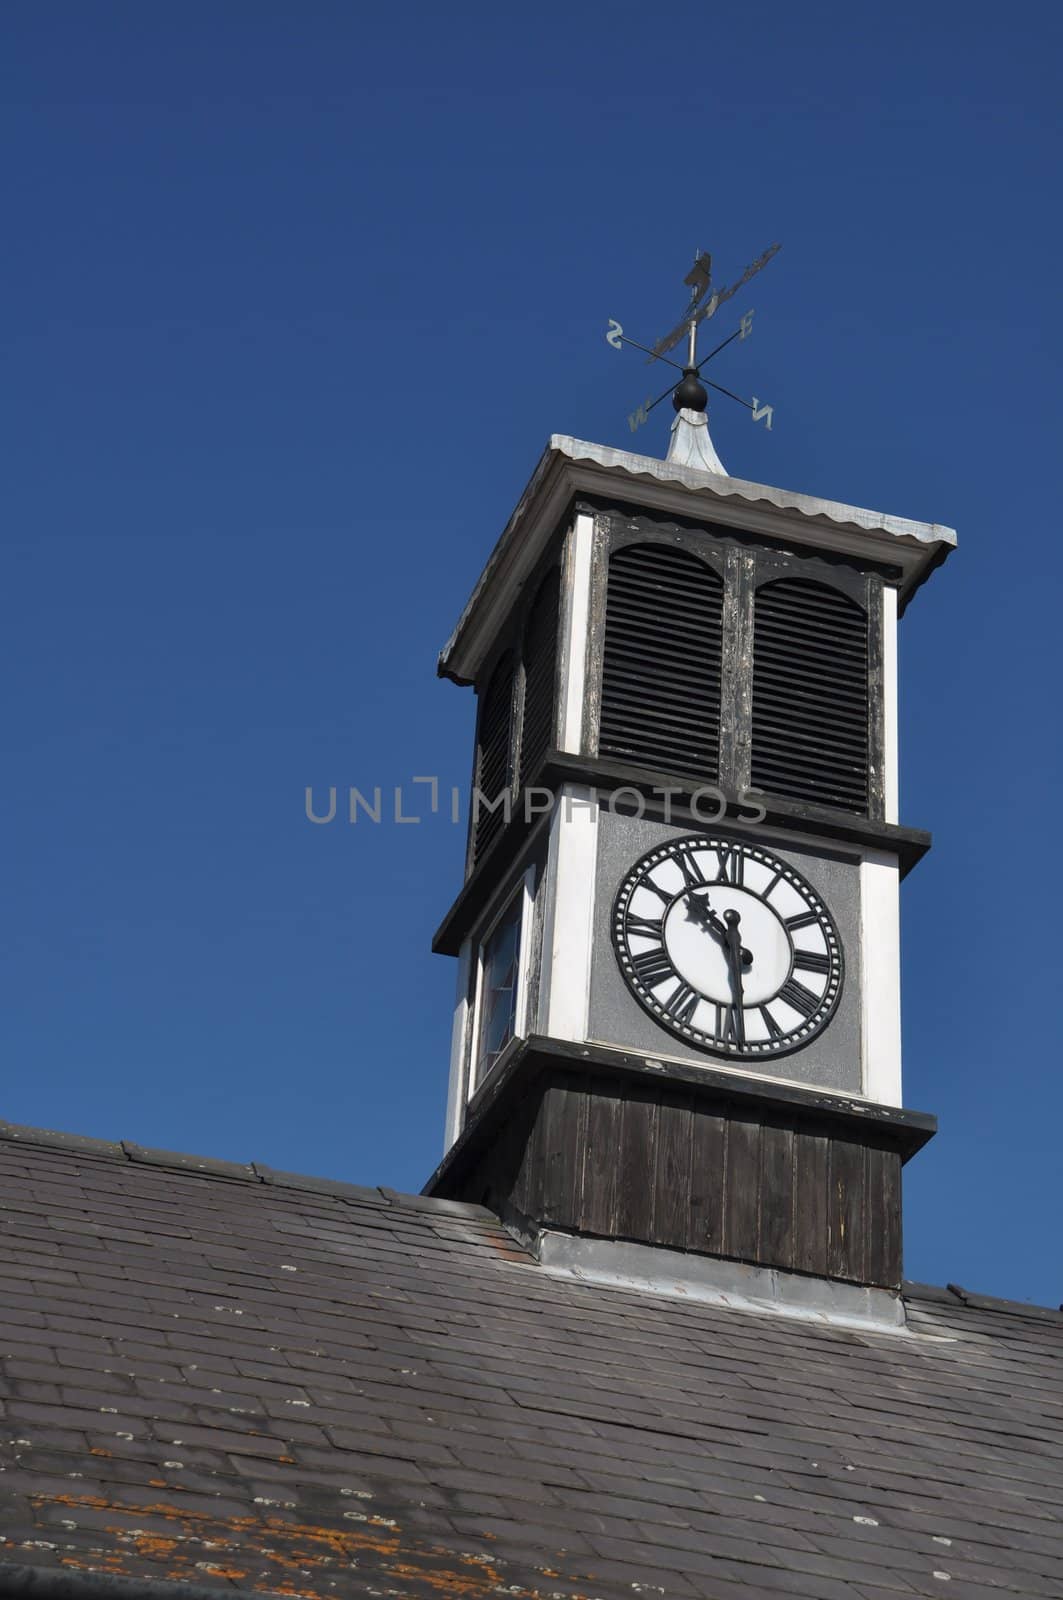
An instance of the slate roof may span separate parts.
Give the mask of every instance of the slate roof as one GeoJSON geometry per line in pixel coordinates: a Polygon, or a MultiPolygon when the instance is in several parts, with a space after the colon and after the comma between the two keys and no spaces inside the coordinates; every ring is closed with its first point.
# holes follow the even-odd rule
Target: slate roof
{"type": "Polygon", "coordinates": [[[159,1580],[309,1596],[608,1597],[859,1600],[1063,1595],[1063,1318],[1057,1313],[919,1286],[908,1287],[909,1333],[870,1333],[579,1282],[540,1267],[488,1212],[475,1207],[5,1126],[0,1129],[0,1431],[0,1594],[28,1566],[47,1585],[47,1568],[159,1580]]]}

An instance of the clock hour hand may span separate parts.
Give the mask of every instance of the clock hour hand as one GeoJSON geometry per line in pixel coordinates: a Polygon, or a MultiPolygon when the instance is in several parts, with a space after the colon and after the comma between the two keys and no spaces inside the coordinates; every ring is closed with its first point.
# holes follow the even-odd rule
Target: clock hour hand
{"type": "MultiPolygon", "coordinates": [[[[706,930],[713,934],[729,953],[731,941],[729,929],[733,922],[736,943],[738,939],[737,925],[740,918],[739,913],[732,911],[725,912],[726,921],[722,921],[712,907],[707,895],[690,894],[687,903],[687,914],[690,919],[706,930]]],[[[739,944],[740,967],[749,968],[754,960],[751,952],[739,944]]]]}

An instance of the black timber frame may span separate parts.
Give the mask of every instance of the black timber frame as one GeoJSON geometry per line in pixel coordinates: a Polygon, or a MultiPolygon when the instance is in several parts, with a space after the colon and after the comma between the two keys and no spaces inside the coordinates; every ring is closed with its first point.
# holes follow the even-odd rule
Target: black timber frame
{"type": "MultiPolygon", "coordinates": [[[[759,584],[787,573],[826,582],[868,606],[869,782],[872,802],[867,815],[757,791],[757,798],[766,810],[765,823],[826,840],[869,846],[896,854],[903,878],[931,847],[930,833],[884,822],[884,719],[882,707],[882,587],[901,582],[900,568],[817,552],[803,552],[759,534],[703,520],[653,517],[617,502],[579,495],[568,504],[480,669],[481,688],[506,648],[518,653],[512,717],[518,722],[521,693],[520,645],[526,614],[550,567],[561,561],[561,590],[555,688],[559,684],[571,616],[573,575],[569,530],[577,512],[595,517],[583,748],[578,755],[549,748],[535,771],[518,780],[519,750],[511,751],[511,821],[501,828],[478,860],[473,857],[471,816],[463,887],[434,936],[433,951],[455,956],[502,885],[514,880],[516,861],[526,858],[529,836],[543,826],[543,814],[525,817],[523,791],[574,782],[595,786],[604,797],[617,788],[634,788],[647,798],[647,815],[653,815],[653,789],[673,790],[672,817],[683,825],[703,826],[706,820],[689,812],[689,798],[707,781],[704,775],[657,771],[597,755],[608,556],[615,543],[651,542],[654,536],[694,551],[724,578],[723,702],[721,706],[720,777],[713,781],[730,802],[720,824],[748,822],[749,810],[737,797],[750,789],[752,749],[752,672],[739,673],[737,656],[751,661],[754,595],[759,584]]],[[[471,783],[476,782],[476,732],[471,783]]],[[[560,707],[554,706],[555,742],[560,707]]]]}
{"type": "Polygon", "coordinates": [[[667,520],[617,507],[596,508],[592,564],[587,682],[593,686],[584,727],[583,754],[597,757],[610,556],[631,544],[659,544],[684,550],[705,563],[723,582],[720,736],[718,776],[701,773],[700,782],[717,782],[727,792],[741,793],[751,786],[753,723],[753,651],[756,590],[782,577],[797,577],[838,591],[863,609],[867,619],[867,820],[882,822],[885,817],[885,730],[883,684],[884,650],[882,592],[890,570],[823,553],[800,552],[723,524],[667,520]]]}
{"type": "Polygon", "coordinates": [[[931,1116],[720,1071],[532,1036],[488,1079],[471,1102],[465,1130],[425,1186],[424,1194],[484,1204],[526,1236],[547,1228],[599,1238],[620,1239],[894,1290],[902,1279],[901,1167],[937,1130],[931,1116]]]}

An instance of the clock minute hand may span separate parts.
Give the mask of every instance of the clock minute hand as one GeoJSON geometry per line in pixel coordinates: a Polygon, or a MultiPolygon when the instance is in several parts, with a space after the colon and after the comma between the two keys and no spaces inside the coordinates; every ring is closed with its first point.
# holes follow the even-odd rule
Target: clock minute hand
{"type": "Polygon", "coordinates": [[[741,945],[739,932],[740,914],[734,910],[728,910],[724,913],[727,956],[734,1002],[736,1006],[742,1006],[744,997],[742,970],[743,965],[750,965],[752,958],[744,959],[750,955],[741,945]]]}

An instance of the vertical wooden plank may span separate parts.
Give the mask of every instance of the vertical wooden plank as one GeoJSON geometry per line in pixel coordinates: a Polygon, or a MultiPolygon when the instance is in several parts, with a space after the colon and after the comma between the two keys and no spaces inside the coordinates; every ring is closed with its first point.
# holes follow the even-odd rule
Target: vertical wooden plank
{"type": "Polygon", "coordinates": [[[621,1237],[646,1241],[653,1225],[658,1107],[658,1092],[656,1088],[633,1087],[625,1096],[621,1126],[616,1223],[616,1232],[621,1237]]]}
{"type": "Polygon", "coordinates": [[[885,719],[882,578],[876,575],[867,575],[865,606],[867,612],[868,722],[868,816],[874,820],[883,820],[885,816],[885,719]]]}
{"type": "Polygon", "coordinates": [[[525,1144],[518,1177],[514,1190],[514,1204],[524,1216],[537,1220],[541,1215],[544,1179],[545,1128],[544,1124],[545,1096],[540,1088],[533,1092],[528,1102],[528,1134],[525,1144]]]}
{"type": "Polygon", "coordinates": [[[795,1232],[793,1266],[795,1270],[824,1276],[828,1269],[828,1240],[829,1140],[823,1135],[799,1133],[795,1140],[794,1228],[795,1232]]]}
{"type": "Polygon", "coordinates": [[[828,1275],[835,1277],[865,1282],[864,1251],[864,1224],[866,1181],[866,1151],[863,1145],[841,1139],[832,1139],[830,1149],[828,1275]]]}
{"type": "Polygon", "coordinates": [[[526,1215],[520,1192],[524,1171],[524,1150],[531,1127],[527,1099],[521,1099],[478,1165],[467,1187],[467,1197],[494,1209],[514,1207],[526,1215]]]}
{"type": "Polygon", "coordinates": [[[766,1121],[762,1129],[761,1152],[759,1239],[758,1258],[761,1264],[789,1269],[793,1266],[794,1246],[794,1135],[792,1129],[766,1121]]]}
{"type": "Polygon", "coordinates": [[[721,676],[720,781],[724,788],[743,793],[750,785],[752,712],[752,644],[755,559],[753,553],[729,546],[726,553],[724,600],[722,621],[721,676]]]}
{"type": "Polygon", "coordinates": [[[568,1211],[570,1196],[566,1186],[569,1181],[567,1144],[571,1123],[570,1093],[566,1085],[551,1081],[545,1089],[541,1118],[543,1133],[542,1154],[543,1174],[541,1221],[565,1226],[569,1220],[568,1211]]]}
{"type": "Polygon", "coordinates": [[[720,1115],[715,1115],[695,1104],[691,1119],[691,1194],[688,1222],[688,1234],[684,1244],[687,1249],[712,1253],[722,1253],[724,1232],[724,1186],[726,1159],[726,1119],[720,1115]]]}
{"type": "Polygon", "coordinates": [[[728,1119],[726,1149],[724,1220],[724,1254],[753,1262],[757,1259],[761,1178],[760,1156],[762,1129],[759,1119],[748,1113],[735,1113],[728,1119]]]}
{"type": "Polygon", "coordinates": [[[692,1094],[676,1090],[662,1090],[659,1107],[656,1170],[654,1184],[656,1200],[650,1241],[656,1244],[684,1248],[690,1225],[690,1191],[692,1094]]]}
{"type": "Polygon", "coordinates": [[[581,1215],[577,1225],[582,1231],[609,1237],[615,1229],[617,1202],[617,1187],[620,1162],[620,1133],[623,1102],[618,1091],[596,1083],[590,1090],[588,1097],[581,1215]]]}
{"type": "Polygon", "coordinates": [[[597,513],[594,518],[589,606],[584,709],[582,732],[581,753],[591,755],[598,754],[601,709],[601,687],[604,651],[605,617],[609,557],[613,543],[612,523],[608,513],[597,513]]]}
{"type": "Polygon", "coordinates": [[[902,1277],[901,1227],[901,1162],[898,1152],[882,1148],[870,1147],[867,1154],[867,1210],[865,1226],[867,1241],[866,1271],[868,1282],[883,1287],[898,1288],[902,1277]]]}
{"type": "Polygon", "coordinates": [[[557,1177],[559,1209],[555,1219],[568,1227],[576,1227],[582,1208],[582,1192],[587,1119],[587,1088],[582,1079],[574,1076],[565,1078],[562,1088],[561,1115],[557,1177]]]}

